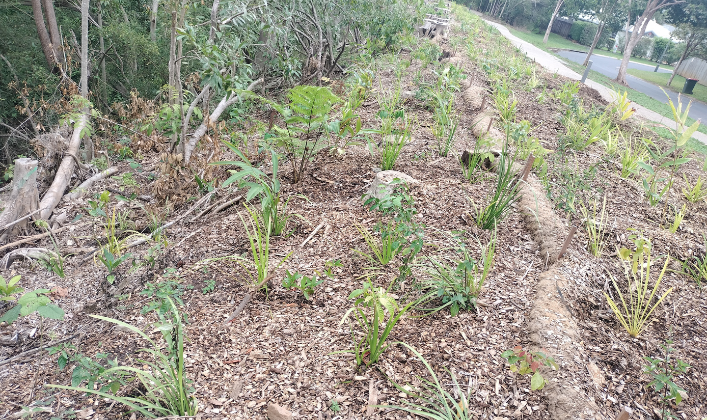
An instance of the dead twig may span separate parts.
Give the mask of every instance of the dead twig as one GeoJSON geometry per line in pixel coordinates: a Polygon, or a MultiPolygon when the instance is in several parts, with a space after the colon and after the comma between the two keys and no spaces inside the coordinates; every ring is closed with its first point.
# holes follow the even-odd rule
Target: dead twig
{"type": "MultiPolygon", "coordinates": [[[[2,246],[0,246],[0,251],[14,247],[19,245],[36,241],[50,235],[49,230],[47,232],[22,239],[2,246]]],[[[67,229],[71,226],[81,227],[87,224],[83,224],[79,225],[67,225],[57,229],[50,233],[56,234],[62,231],[67,229]]]]}
{"type": "Polygon", "coordinates": [[[0,227],[0,231],[3,231],[12,226],[30,217],[44,209],[38,209],[34,211],[25,216],[7,224],[1,228],[0,227]]]}
{"type": "Polygon", "coordinates": [[[245,306],[249,303],[252,298],[252,294],[251,293],[247,293],[234,312],[225,320],[223,324],[224,326],[231,322],[234,319],[244,310],[245,306]]]}
{"type": "Polygon", "coordinates": [[[243,196],[241,195],[227,202],[220,205],[213,210],[213,213],[217,213],[226,208],[231,206],[235,204],[243,198],[243,196]]]}
{"type": "Polygon", "coordinates": [[[305,240],[301,245],[301,247],[304,247],[313,237],[325,224],[325,222],[321,222],[312,232],[305,240]]]}
{"type": "Polygon", "coordinates": [[[20,359],[37,352],[56,345],[69,341],[73,339],[79,335],[79,333],[77,333],[65,339],[55,341],[50,343],[43,346],[28,350],[10,358],[6,359],[0,361],[0,366],[7,364],[20,359]]]}

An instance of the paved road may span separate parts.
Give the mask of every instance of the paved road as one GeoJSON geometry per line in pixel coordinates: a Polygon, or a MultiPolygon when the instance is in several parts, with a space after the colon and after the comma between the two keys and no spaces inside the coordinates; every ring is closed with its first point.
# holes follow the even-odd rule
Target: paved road
{"type": "MultiPolygon", "coordinates": [[[[553,73],[557,73],[573,80],[580,80],[581,76],[570,69],[554,55],[542,50],[535,46],[512,35],[506,27],[500,24],[490,21],[486,21],[489,25],[493,26],[514,45],[527,54],[528,57],[534,59],[537,63],[553,73]]],[[[651,121],[671,127],[675,127],[675,122],[670,118],[665,117],[653,111],[634,103],[636,110],[636,116],[651,121]]],[[[614,92],[605,86],[588,79],[585,84],[597,91],[608,102],[615,100],[614,92]]],[[[695,132],[692,137],[707,145],[707,134],[695,132]]]]}
{"type": "MultiPolygon", "coordinates": [[[[663,103],[667,104],[668,100],[665,94],[658,86],[633,76],[627,74],[627,81],[630,87],[649,96],[663,103]]],[[[617,76],[620,60],[615,58],[593,54],[591,60],[593,63],[591,69],[613,79],[617,76]]],[[[707,123],[707,104],[693,100],[689,115],[693,119],[702,119],[702,121],[707,123]]],[[[560,50],[557,54],[576,63],[583,63],[587,53],[564,50],[560,50]]],[[[632,62],[629,62],[629,68],[644,70],[653,70],[655,66],[632,62]]],[[[675,104],[676,103],[678,94],[672,91],[666,90],[675,104]]],[[[666,73],[670,73],[670,71],[660,68],[659,72],[666,73]]],[[[682,98],[683,102],[688,102],[684,95],[682,98]]],[[[678,86],[673,85],[676,89],[678,86]]]]}

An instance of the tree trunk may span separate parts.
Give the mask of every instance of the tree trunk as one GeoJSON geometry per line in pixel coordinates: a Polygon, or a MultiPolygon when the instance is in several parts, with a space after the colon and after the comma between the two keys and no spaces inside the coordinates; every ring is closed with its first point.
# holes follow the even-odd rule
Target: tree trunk
{"type": "MultiPolygon", "coordinates": [[[[81,67],[80,90],[81,95],[84,99],[88,100],[89,91],[88,86],[88,51],[89,47],[88,40],[88,28],[89,6],[90,0],[82,0],[81,3],[81,57],[81,67]]],[[[93,144],[89,136],[84,136],[83,142],[86,154],[85,158],[88,163],[93,159],[93,144]]],[[[82,112],[88,113],[87,109],[82,112]]]]}
{"type": "Polygon", "coordinates": [[[102,10],[101,3],[99,0],[97,3],[98,13],[97,20],[100,27],[99,31],[99,43],[101,55],[101,85],[102,83],[101,91],[105,102],[108,103],[107,88],[107,77],[105,61],[105,47],[103,33],[103,29],[102,10]]]}
{"type": "Polygon", "coordinates": [[[157,42],[156,41],[156,36],[157,16],[158,12],[159,0],[153,0],[152,5],[150,16],[150,38],[153,43],[157,42]]]}
{"type": "Polygon", "coordinates": [[[175,102],[175,97],[172,89],[176,89],[176,38],[177,16],[177,12],[172,10],[171,17],[171,26],[170,45],[168,66],[169,80],[170,91],[168,100],[170,105],[173,105],[175,102]]]}
{"type": "Polygon", "coordinates": [[[45,56],[49,69],[53,70],[59,62],[55,54],[50,37],[45,24],[40,0],[31,0],[33,15],[41,47],[45,56]]]}
{"type": "Polygon", "coordinates": [[[627,18],[627,22],[625,34],[625,38],[624,47],[622,51],[622,54],[625,50],[627,45],[628,45],[629,37],[629,31],[631,19],[631,13],[630,15],[631,5],[631,0],[628,0],[627,18]]]}
{"type": "Polygon", "coordinates": [[[58,63],[61,64],[63,69],[65,70],[65,63],[63,54],[60,52],[63,46],[63,41],[60,35],[57,22],[55,11],[53,4],[53,0],[43,0],[44,9],[47,25],[49,29],[49,33],[52,46],[55,55],[58,63]]]}
{"type": "Polygon", "coordinates": [[[593,40],[592,44],[583,64],[583,66],[587,66],[591,56],[592,56],[594,50],[600,38],[605,25],[602,21],[593,40]]]}
{"type": "Polygon", "coordinates": [[[39,196],[37,188],[37,173],[38,161],[27,158],[20,158],[15,161],[12,189],[6,208],[0,216],[0,243],[4,243],[6,239],[26,227],[30,217],[13,224],[12,223],[36,211],[39,207],[39,196]]]}
{"type": "Polygon", "coordinates": [[[213,3],[211,13],[211,25],[209,37],[210,41],[214,41],[216,36],[216,32],[218,31],[218,12],[220,0],[213,0],[213,3]]]}
{"type": "Polygon", "coordinates": [[[42,209],[39,215],[40,219],[48,220],[57,204],[60,202],[66,189],[69,185],[74,169],[75,161],[71,155],[78,156],[79,149],[81,144],[81,133],[86,126],[88,121],[88,113],[83,113],[75,124],[74,129],[69,145],[68,149],[56,173],[52,184],[43,197],[38,208],[42,209]]]}
{"type": "MultiPolygon", "coordinates": [[[[240,96],[234,93],[230,93],[222,98],[222,99],[206,121],[199,126],[189,140],[189,142],[183,146],[184,156],[184,165],[188,164],[193,151],[195,148],[198,142],[206,133],[210,124],[213,124],[217,122],[223,112],[231,105],[240,99],[240,96]]],[[[249,91],[253,90],[258,84],[262,83],[263,79],[261,78],[249,84],[246,90],[249,91]]]]}
{"type": "Polygon", "coordinates": [[[627,40],[623,54],[623,58],[621,62],[617,76],[614,80],[618,83],[627,86],[626,77],[626,73],[631,56],[632,51],[643,36],[648,23],[652,15],[649,18],[644,12],[637,20],[629,40],[628,38],[627,40]]]}
{"type": "Polygon", "coordinates": [[[544,35],[543,42],[545,44],[547,44],[551,31],[554,21],[560,10],[563,4],[564,0],[558,0],[550,21],[546,30],[545,37],[544,35]]]}

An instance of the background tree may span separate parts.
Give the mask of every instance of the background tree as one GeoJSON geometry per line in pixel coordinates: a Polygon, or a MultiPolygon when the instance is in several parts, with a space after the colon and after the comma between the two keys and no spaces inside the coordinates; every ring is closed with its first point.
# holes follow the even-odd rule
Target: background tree
{"type": "Polygon", "coordinates": [[[558,0],[556,4],[553,12],[549,22],[543,39],[543,43],[547,43],[552,27],[553,23],[559,12],[564,2],[564,0],[558,0]]]}
{"type": "Polygon", "coordinates": [[[668,87],[672,82],[674,77],[683,61],[692,56],[698,56],[707,59],[707,0],[691,0],[689,3],[669,9],[666,14],[669,21],[677,23],[677,28],[672,37],[684,43],[684,49],[674,69],[668,82],[668,87]]]}
{"type": "Polygon", "coordinates": [[[615,82],[626,85],[626,74],[632,51],[644,35],[648,24],[653,18],[658,11],[664,8],[685,3],[683,0],[648,0],[642,14],[636,19],[633,30],[630,35],[626,40],[626,45],[623,54],[623,56],[615,82]]]}

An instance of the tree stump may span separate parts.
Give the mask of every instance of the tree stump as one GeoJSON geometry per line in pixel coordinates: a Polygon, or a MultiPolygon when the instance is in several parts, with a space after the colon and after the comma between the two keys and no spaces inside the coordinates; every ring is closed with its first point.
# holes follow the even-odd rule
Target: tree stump
{"type": "Polygon", "coordinates": [[[0,216],[0,244],[4,243],[10,237],[17,232],[26,228],[30,217],[26,217],[39,209],[39,196],[37,188],[37,175],[38,161],[26,158],[15,159],[12,189],[5,209],[0,216]],[[24,220],[17,221],[24,218],[24,220]]]}

